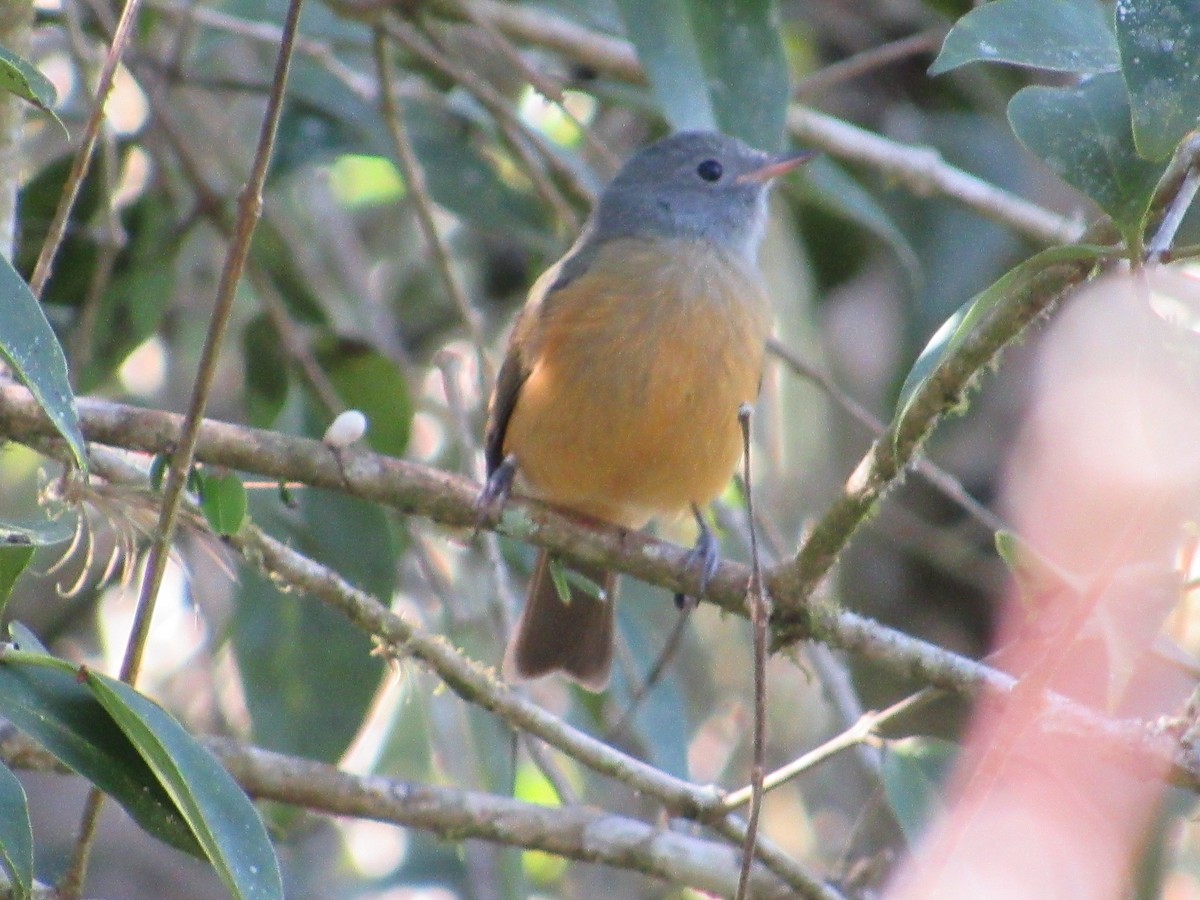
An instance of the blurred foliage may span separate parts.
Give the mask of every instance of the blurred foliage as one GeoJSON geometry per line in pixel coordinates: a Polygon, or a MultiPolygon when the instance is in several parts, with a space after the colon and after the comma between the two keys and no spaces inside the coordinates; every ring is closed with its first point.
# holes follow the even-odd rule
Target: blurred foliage
{"type": "MultiPolygon", "coordinates": [[[[489,374],[528,284],[569,246],[592,196],[631,152],[670,129],[719,127],[765,149],[785,148],[793,85],[833,64],[923,33],[947,34],[939,55],[929,46],[840,75],[804,102],[941,159],[1064,216],[1107,217],[1130,251],[1139,252],[1162,211],[1152,203],[1172,154],[1200,114],[1200,29],[1186,0],[1064,0],[829,2],[707,0],[505,3],[527,17],[525,30],[486,25],[488,4],[459,0],[399,4],[394,19],[432,51],[389,37],[399,104],[451,262],[483,324],[469,329],[439,275],[379,104],[369,8],[309,0],[254,241],[208,413],[214,417],[316,438],[343,408],[365,412],[371,449],[476,477],[489,374]],[[596,32],[590,50],[575,52],[537,27],[561,19],[596,32]],[[627,39],[645,72],[644,81],[604,55],[602,40],[627,39]]],[[[76,392],[177,411],[185,408],[272,70],[283,0],[153,1],[143,12],[93,168],[82,186],[40,308],[42,345],[14,336],[35,304],[0,281],[0,353],[70,430],[71,407],[50,354],[54,327],[76,392]]],[[[407,663],[386,666],[362,632],[311,598],[299,597],[201,539],[180,543],[188,585],[163,601],[200,622],[199,648],[174,635],[153,646],[145,686],[192,728],[241,736],[271,749],[393,776],[552,803],[556,796],[507,727],[407,663]]],[[[826,155],[778,189],[762,268],[776,300],[780,338],[885,421],[904,414],[913,391],[994,303],[1045,261],[1097,253],[1094,249],[1040,251],[1016,230],[942,196],[915,195],[865,164],[826,155]]],[[[523,585],[529,553],[501,541],[504,578],[473,542],[340,494],[255,482],[244,473],[202,471],[193,486],[216,535],[236,534],[246,517],[490,665],[498,665],[511,610],[499,581],[523,585]]],[[[569,721],[677,776],[738,788],[748,771],[751,689],[746,623],[697,609],[658,685],[626,716],[678,615],[665,593],[625,579],[615,683],[601,698],[550,681],[530,693],[569,721]]],[[[964,653],[982,654],[1006,575],[987,528],[912,478],[865,529],[829,593],[837,600],[964,653]]],[[[438,885],[458,896],[663,896],[661,884],[473,842],[453,846],[412,830],[386,866],[346,830],[321,845],[302,816],[275,816],[291,895],[384,897],[392,886],[438,885]]],[[[883,859],[921,831],[937,804],[959,720],[950,714],[906,722],[917,738],[889,742],[882,769],[883,802],[846,755],[771,796],[764,831],[817,869],[839,876],[862,860],[883,859]]],[[[757,505],[772,557],[782,558],[843,484],[868,443],[861,424],[772,362],[756,424],[757,505]]],[[[61,752],[153,833],[193,850],[196,838],[111,718],[81,716],[72,687],[53,675],[29,685],[0,665],[17,701],[54,712],[61,752]]],[[[54,77],[59,99],[28,78],[29,99],[53,108],[76,138],[87,114],[91,59],[108,44],[101,18],[87,4],[41,7],[29,58],[54,77]]],[[[969,415],[940,431],[930,451],[978,497],[991,501],[1025,385],[1019,366],[986,383],[969,415]]],[[[771,662],[769,766],[791,760],[844,726],[804,654],[771,662]]],[[[29,279],[61,196],[74,150],[51,119],[30,116],[13,268],[29,279]]],[[[120,615],[137,587],[95,576],[53,653],[98,667],[102,619],[120,615]]],[[[561,776],[583,802],[638,816],[657,815],[644,799],[560,757],[561,776]]],[[[18,617],[62,603],[50,579],[22,576],[11,605],[18,617]]],[[[861,696],[882,706],[913,686],[871,667],[855,671],[861,696]]],[[[4,506],[37,477],[0,453],[0,522],[25,514],[4,506]]],[[[741,494],[726,504],[721,535],[727,557],[747,557],[741,494]]],[[[24,545],[0,554],[0,599],[30,561],[24,545]]],[[[1153,846],[1160,867],[1196,865],[1197,847],[1167,853],[1153,846]]],[[[0,89],[21,69],[0,55],[0,89]]],[[[676,522],[662,525],[665,537],[691,543],[676,522]]],[[[161,896],[146,884],[124,896],[161,896]]]]}

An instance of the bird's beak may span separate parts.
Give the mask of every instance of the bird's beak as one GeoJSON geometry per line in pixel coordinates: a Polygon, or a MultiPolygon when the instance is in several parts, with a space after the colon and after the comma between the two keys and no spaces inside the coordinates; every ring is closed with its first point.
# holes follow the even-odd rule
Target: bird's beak
{"type": "Polygon", "coordinates": [[[753,182],[764,183],[789,172],[813,159],[819,152],[812,150],[774,156],[764,166],[738,176],[737,183],[753,182]]]}

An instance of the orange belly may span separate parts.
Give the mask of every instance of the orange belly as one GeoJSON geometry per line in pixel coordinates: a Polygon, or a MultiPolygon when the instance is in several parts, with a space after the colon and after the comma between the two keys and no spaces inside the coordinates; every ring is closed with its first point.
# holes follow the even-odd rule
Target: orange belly
{"type": "Polygon", "coordinates": [[[609,243],[587,273],[545,300],[529,344],[531,367],[506,430],[505,452],[515,454],[528,491],[560,506],[630,527],[712,501],[726,487],[740,457],[742,444],[737,410],[757,397],[769,324],[766,302],[756,275],[737,262],[718,256],[708,246],[678,242],[665,249],[630,240],[609,243]]]}

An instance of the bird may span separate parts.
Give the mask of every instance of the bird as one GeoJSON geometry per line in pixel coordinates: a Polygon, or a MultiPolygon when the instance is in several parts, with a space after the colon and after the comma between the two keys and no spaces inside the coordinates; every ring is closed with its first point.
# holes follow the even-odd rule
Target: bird
{"type": "MultiPolygon", "coordinates": [[[[768,190],[774,180],[812,158],[812,151],[770,155],[726,133],[684,130],[634,153],[603,191],[574,245],[536,280],[513,325],[489,404],[484,444],[487,480],[478,502],[481,509],[496,511],[513,488],[569,513],[633,530],[692,511],[702,528],[692,555],[702,567],[702,585],[715,572],[719,550],[699,511],[724,491],[743,453],[739,409],[758,398],[772,314],[756,261],[766,224],[768,190]]],[[[558,672],[594,693],[607,688],[613,660],[615,575],[598,568],[572,564],[566,573],[542,550],[532,575],[528,596],[501,666],[506,679],[523,681],[558,672]]]]}

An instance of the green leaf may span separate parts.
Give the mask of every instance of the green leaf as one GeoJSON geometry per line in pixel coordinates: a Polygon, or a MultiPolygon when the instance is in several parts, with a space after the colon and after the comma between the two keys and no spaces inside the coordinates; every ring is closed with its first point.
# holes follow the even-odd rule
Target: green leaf
{"type": "Polygon", "coordinates": [[[13,589],[18,578],[27,567],[33,556],[35,548],[32,544],[4,542],[0,544],[0,616],[2,616],[13,589]]]}
{"type": "Polygon", "coordinates": [[[888,802],[911,845],[918,839],[941,809],[942,785],[958,752],[957,746],[949,742],[932,738],[906,738],[888,742],[881,774],[888,802]]]}
{"type": "Polygon", "coordinates": [[[995,0],[977,7],[958,20],[947,35],[940,53],[928,70],[930,75],[938,75],[971,62],[1001,62],[1054,71],[1092,73],[1118,70],[1121,64],[1117,43],[1103,6],[1096,0],[995,0]]]}
{"type": "Polygon", "coordinates": [[[346,407],[364,412],[368,422],[367,441],[376,452],[393,456],[402,456],[407,446],[414,409],[407,381],[399,367],[380,353],[359,342],[340,339],[317,351],[318,359],[346,407]]]}
{"type": "Polygon", "coordinates": [[[0,47],[0,88],[22,98],[46,112],[66,131],[67,130],[52,108],[58,99],[54,85],[29,61],[3,47],[0,47]]]}
{"type": "Polygon", "coordinates": [[[665,118],[674,130],[716,130],[717,118],[707,86],[707,77],[693,31],[687,5],[683,0],[663,0],[649,4],[642,0],[616,0],[622,14],[626,31],[634,45],[665,118]]]}
{"type": "MultiPolygon", "coordinates": [[[[155,837],[183,851],[198,854],[200,850],[186,823],[141,756],[84,685],[80,684],[71,665],[61,661],[61,667],[34,666],[13,661],[19,654],[9,653],[0,668],[0,713],[71,769],[115,799],[138,825],[155,837]]],[[[37,652],[32,642],[25,649],[37,652]]]]}
{"type": "Polygon", "coordinates": [[[997,305],[1020,292],[1033,276],[1045,268],[1059,263],[1099,258],[1105,254],[1105,248],[1083,245],[1071,245],[1045,250],[1018,265],[958,309],[934,334],[910,370],[900,391],[895,422],[900,423],[908,412],[910,405],[922,386],[947,357],[952,354],[997,305]]]}
{"type": "Polygon", "coordinates": [[[66,359],[38,301],[8,260],[0,258],[0,333],[0,358],[7,362],[15,374],[30,390],[53,424],[66,440],[80,469],[87,471],[86,450],[78,419],[67,371],[66,359]]]}
{"type": "Polygon", "coordinates": [[[13,896],[24,899],[31,895],[34,875],[33,860],[33,836],[26,795],[18,778],[6,765],[0,764],[0,862],[15,888],[13,896]]]}
{"type": "Polygon", "coordinates": [[[1148,162],[1137,155],[1131,130],[1129,101],[1121,73],[1105,73],[1091,78],[1075,88],[1025,87],[1012,98],[1007,111],[1010,124],[1023,144],[1054,171],[1097,203],[1113,220],[1133,252],[1140,248],[1142,228],[1154,191],[1166,165],[1148,162]]]}
{"type": "MultiPolygon", "coordinates": [[[[371,703],[385,668],[381,659],[371,655],[372,641],[339,613],[309,596],[281,592],[271,581],[247,565],[243,567],[230,631],[255,742],[273,750],[329,762],[337,761],[354,739],[371,703]]],[[[252,497],[254,520],[317,561],[335,568],[353,583],[379,597],[391,597],[394,588],[396,551],[386,515],[377,505],[335,493],[309,489],[298,493],[299,510],[282,509],[272,492],[252,497]]]]}
{"type": "Polygon", "coordinates": [[[87,686],[134,746],[178,808],[230,893],[244,900],[283,900],[283,888],[278,862],[260,816],[251,801],[223,767],[170,715],[155,703],[123,683],[91,672],[86,675],[87,686]]]}
{"type": "MultiPolygon", "coordinates": [[[[753,146],[772,152],[782,148],[786,110],[790,92],[789,71],[779,27],[779,11],[775,0],[691,0],[687,5],[706,77],[703,84],[707,87],[718,126],[722,131],[740,138],[753,146]]],[[[653,8],[657,4],[643,4],[653,8]]]]}
{"type": "Polygon", "coordinates": [[[636,0],[617,0],[628,34],[634,44],[665,118],[675,130],[721,130],[769,152],[781,147],[789,89],[787,64],[779,29],[777,5],[773,0],[663,0],[652,4],[636,0]]]}
{"type": "Polygon", "coordinates": [[[267,428],[272,426],[286,402],[289,384],[287,359],[283,351],[281,338],[267,316],[263,314],[250,319],[242,333],[242,350],[245,375],[243,401],[248,423],[256,427],[267,428]]]}
{"type": "Polygon", "coordinates": [[[547,561],[547,570],[560,600],[564,606],[569,606],[572,601],[572,593],[565,566],[557,557],[550,557],[547,561]]]}
{"type": "Polygon", "coordinates": [[[200,482],[200,496],[201,508],[209,524],[218,535],[229,536],[236,535],[247,518],[247,495],[241,480],[236,474],[228,473],[217,475],[207,472],[200,482]]]}
{"type": "Polygon", "coordinates": [[[1116,30],[1125,82],[1131,99],[1133,132],[1138,152],[1148,160],[1163,160],[1170,156],[1185,135],[1200,125],[1200,0],[1121,0],[1116,7],[1116,30]]]}

